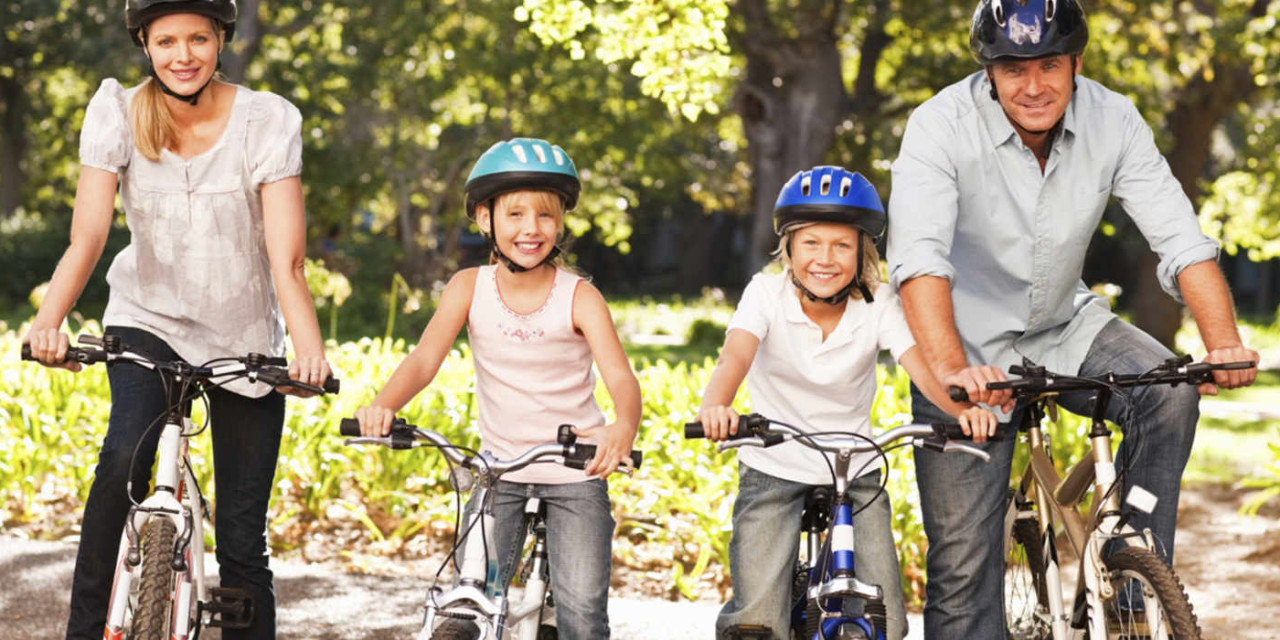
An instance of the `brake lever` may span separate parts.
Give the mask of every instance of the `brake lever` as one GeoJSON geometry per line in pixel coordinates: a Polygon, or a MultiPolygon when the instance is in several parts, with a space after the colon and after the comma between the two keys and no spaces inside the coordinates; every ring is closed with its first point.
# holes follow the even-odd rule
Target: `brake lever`
{"type": "Polygon", "coordinates": [[[943,452],[959,452],[968,454],[978,458],[986,462],[990,462],[990,455],[984,450],[973,445],[961,442],[953,441],[949,441],[943,448],[943,452]]]}

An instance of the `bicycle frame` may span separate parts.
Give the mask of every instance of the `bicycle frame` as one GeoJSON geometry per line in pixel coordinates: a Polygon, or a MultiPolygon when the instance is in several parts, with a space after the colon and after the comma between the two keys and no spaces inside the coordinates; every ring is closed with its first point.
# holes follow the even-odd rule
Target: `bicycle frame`
{"type": "MultiPolygon", "coordinates": [[[[1154,544],[1148,532],[1137,532],[1122,520],[1119,490],[1113,490],[1116,474],[1111,443],[1111,433],[1104,420],[1109,394],[1101,391],[1095,404],[1090,433],[1090,454],[1069,469],[1062,478],[1055,469],[1041,425],[1045,413],[1041,403],[1050,405],[1050,415],[1056,413],[1051,394],[1032,402],[1024,415],[1023,429],[1028,435],[1030,458],[1006,517],[1005,540],[1017,520],[1031,518],[1037,522],[1044,552],[1046,585],[1051,617],[1050,622],[1054,640],[1082,637],[1086,629],[1075,629],[1069,625],[1075,612],[1066,612],[1055,538],[1056,523],[1060,523],[1079,561],[1075,599],[1097,614],[1087,616],[1089,634],[1096,638],[1108,637],[1101,604],[1117,595],[1109,580],[1102,579],[1107,567],[1101,553],[1108,542],[1118,540],[1154,551],[1154,544]],[[1077,507],[1091,486],[1093,498],[1087,519],[1082,517],[1077,507]],[[1028,509],[1020,497],[1049,508],[1028,509]]],[[[1147,612],[1151,629],[1163,629],[1157,608],[1147,612]]]]}

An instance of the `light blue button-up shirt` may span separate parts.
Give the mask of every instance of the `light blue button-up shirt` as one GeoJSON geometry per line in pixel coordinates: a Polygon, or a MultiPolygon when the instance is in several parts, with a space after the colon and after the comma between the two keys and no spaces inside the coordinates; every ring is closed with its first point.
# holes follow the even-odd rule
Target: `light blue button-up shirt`
{"type": "Polygon", "coordinates": [[[957,328],[970,365],[987,364],[1005,369],[1027,357],[1055,372],[1077,372],[1096,334],[1114,317],[1105,299],[1089,291],[1081,279],[1086,250],[1110,196],[1116,196],[1160,259],[1157,275],[1164,290],[1181,302],[1177,276],[1184,267],[1217,257],[1218,244],[1201,233],[1193,208],[1155,144],[1152,131],[1129,99],[1085,78],[1078,78],[1078,88],[1065,114],[1062,131],[1053,144],[1043,174],[1034,153],[1024,145],[997,102],[991,99],[986,75],[980,71],[938,93],[915,110],[908,121],[899,156],[892,168],[887,258],[893,287],[919,276],[938,276],[950,280],[957,328]]]}

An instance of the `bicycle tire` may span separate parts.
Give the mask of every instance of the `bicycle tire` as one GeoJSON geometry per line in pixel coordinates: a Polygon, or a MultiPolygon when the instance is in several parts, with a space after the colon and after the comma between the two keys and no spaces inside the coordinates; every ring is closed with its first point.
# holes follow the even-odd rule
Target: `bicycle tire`
{"type": "Polygon", "coordinates": [[[473,620],[453,619],[443,619],[431,633],[432,640],[477,640],[482,633],[479,627],[473,620]]]}
{"type": "Polygon", "coordinates": [[[170,518],[162,516],[150,517],[140,533],[142,568],[138,584],[138,596],[136,608],[133,613],[130,635],[131,640],[167,640],[169,636],[170,610],[174,574],[171,564],[176,527],[170,518]]]}
{"type": "MultiPolygon", "coordinates": [[[[1016,519],[1007,534],[1004,581],[1006,636],[1009,640],[1049,640],[1052,636],[1052,630],[1049,624],[1049,603],[1045,569],[1043,541],[1036,521],[1029,519],[1016,519]]],[[[1018,508],[1011,503],[1011,508],[1018,508]]]]}
{"type": "Polygon", "coordinates": [[[1109,639],[1145,638],[1150,637],[1145,615],[1135,615],[1132,611],[1121,609],[1119,593],[1134,579],[1142,586],[1143,610],[1150,610],[1153,605],[1158,606],[1163,613],[1164,626],[1172,640],[1200,640],[1202,636],[1196,616],[1179,579],[1170,567],[1151,550],[1139,547],[1126,547],[1115,552],[1105,561],[1109,579],[1118,595],[1104,603],[1104,612],[1107,619],[1109,639]]]}
{"type": "Polygon", "coordinates": [[[537,640],[558,640],[558,628],[554,626],[543,624],[539,628],[536,636],[537,640]]]}

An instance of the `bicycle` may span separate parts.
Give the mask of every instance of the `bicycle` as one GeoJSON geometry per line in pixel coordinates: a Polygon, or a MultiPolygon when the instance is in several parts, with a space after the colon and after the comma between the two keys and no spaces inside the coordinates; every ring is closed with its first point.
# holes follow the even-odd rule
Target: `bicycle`
{"type": "MultiPolygon", "coordinates": [[[[1196,617],[1177,574],[1158,555],[1150,530],[1136,531],[1127,521],[1132,512],[1123,511],[1120,496],[1125,468],[1117,473],[1111,442],[1111,431],[1104,419],[1111,397],[1127,388],[1212,382],[1214,370],[1251,369],[1255,363],[1192,363],[1190,356],[1172,358],[1145,374],[1083,377],[1056,374],[1029,364],[1008,369],[1020,379],[988,383],[988,390],[1010,389],[1026,406],[1018,430],[1027,434],[1030,456],[1025,470],[1013,477],[1021,479],[1012,490],[1004,526],[1006,617],[1008,636],[1014,640],[1060,640],[1084,638],[1132,639],[1141,638],[1188,640],[1202,637],[1196,617]],[[1093,391],[1089,455],[1059,476],[1054,467],[1049,438],[1040,427],[1046,415],[1057,421],[1056,396],[1071,391],[1093,391]],[[1071,610],[1067,612],[1055,533],[1060,524],[1077,559],[1077,578],[1071,610]],[[1091,487],[1093,498],[1086,518],[1077,509],[1091,487]],[[1103,550],[1119,546],[1105,559],[1103,550]]],[[[1131,507],[1150,514],[1157,498],[1135,484],[1124,501],[1131,507]]],[[[960,387],[949,388],[952,400],[968,401],[968,394],[960,387]]]]}
{"type": "MultiPolygon", "coordinates": [[[[554,640],[557,636],[554,624],[553,598],[542,506],[536,497],[525,504],[525,513],[530,519],[525,533],[535,540],[524,563],[527,580],[520,598],[510,598],[501,574],[493,536],[496,524],[493,508],[496,484],[501,475],[535,463],[552,461],[574,469],[585,469],[596,453],[595,445],[577,443],[572,425],[559,425],[556,444],[537,445],[512,460],[498,460],[489,451],[477,452],[451,442],[436,431],[419,428],[400,419],[394,420],[389,435],[381,437],[360,437],[359,421],[349,418],[341,420],[340,431],[348,445],[373,444],[399,450],[427,447],[439,449],[450,466],[449,483],[460,494],[471,489],[471,499],[477,508],[469,510],[448,557],[455,559],[456,573],[451,587],[446,591],[437,583],[449,559],[442,564],[427,594],[423,623],[416,637],[420,640],[554,640]],[[461,566],[456,566],[459,550],[462,554],[461,566]]],[[[619,471],[630,473],[641,466],[642,453],[633,449],[629,460],[619,465],[619,471]]]]}
{"type": "MultiPolygon", "coordinates": [[[[202,627],[247,628],[253,620],[253,602],[245,590],[208,586],[204,572],[204,522],[211,512],[193,473],[188,452],[188,439],[203,432],[205,426],[195,429],[185,408],[206,390],[242,378],[278,387],[291,386],[319,393],[338,393],[340,382],[330,377],[321,388],[289,379],[286,360],[255,353],[242,357],[217,358],[197,367],[182,361],[164,362],[133,351],[116,336],[79,335],[76,342],[88,348],[69,347],[65,358],[85,364],[104,363],[131,363],[158,372],[168,389],[169,407],[147,428],[147,434],[163,419],[154,472],[154,489],[142,502],[132,502],[121,537],[104,635],[105,640],[196,640],[202,627]]],[[[29,345],[22,345],[22,360],[33,360],[29,345]]]]}
{"type": "MultiPolygon", "coordinates": [[[[806,497],[801,519],[802,557],[797,559],[793,582],[790,637],[794,640],[833,640],[851,638],[885,639],[887,625],[882,586],[867,584],[857,579],[853,523],[857,514],[847,496],[849,464],[854,454],[865,452],[885,453],[895,441],[907,439],[911,445],[946,452],[958,451],[989,461],[989,455],[982,448],[956,441],[970,439],[957,424],[909,424],[890,429],[873,438],[850,433],[831,432],[810,435],[789,424],[771,420],[758,414],[740,416],[737,433],[718,446],[720,450],[749,446],[767,447],[794,440],[818,451],[835,454],[832,469],[833,485],[813,487],[806,497]],[[845,598],[862,599],[864,613],[860,617],[844,613],[845,598]]],[[[735,631],[740,640],[769,640],[774,632],[767,626],[739,625],[735,631]]],[[[704,438],[702,423],[692,422],[685,425],[685,438],[704,438]]],[[[1004,433],[998,431],[990,440],[1000,440],[1004,433]]]]}

